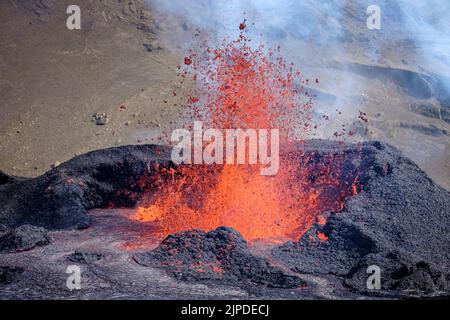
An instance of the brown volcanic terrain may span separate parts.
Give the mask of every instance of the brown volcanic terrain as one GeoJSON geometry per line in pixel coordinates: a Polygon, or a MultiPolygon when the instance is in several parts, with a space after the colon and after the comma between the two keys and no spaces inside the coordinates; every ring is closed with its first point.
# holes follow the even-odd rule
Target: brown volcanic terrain
{"type": "Polygon", "coordinates": [[[35,176],[47,171],[53,164],[65,161],[78,154],[107,146],[148,142],[145,138],[159,135],[159,125],[165,126],[177,113],[172,93],[175,83],[177,59],[168,52],[160,49],[155,35],[152,15],[139,0],[130,5],[127,1],[84,1],[82,7],[82,30],[69,31],[66,27],[66,8],[72,1],[0,1],[1,44],[0,51],[0,95],[2,101],[0,123],[0,168],[13,175],[35,176]],[[98,126],[91,120],[95,112],[107,113],[109,120],[106,126],[98,126]],[[125,106],[125,110],[120,112],[120,106],[125,106]]]}
{"type": "MultiPolygon", "coordinates": [[[[184,57],[186,45],[182,41],[193,34],[196,27],[179,17],[158,13],[144,4],[143,0],[82,1],[82,31],[71,31],[66,28],[66,8],[72,1],[60,0],[8,0],[0,2],[0,96],[2,101],[0,123],[0,169],[9,174],[20,176],[37,176],[74,156],[92,150],[117,145],[161,142],[157,138],[162,131],[170,132],[170,128],[180,116],[184,88],[179,88],[176,75],[177,67],[184,57]],[[109,122],[103,126],[96,125],[91,119],[95,112],[107,113],[109,122]]],[[[441,185],[450,190],[449,101],[436,76],[450,78],[450,66],[437,55],[425,63],[416,61],[414,53],[421,48],[393,32],[396,16],[385,16],[382,33],[369,32],[365,26],[365,12],[351,0],[345,10],[346,15],[343,21],[342,51],[328,50],[327,27],[317,27],[313,37],[324,41],[315,41],[301,34],[299,25],[273,33],[273,43],[282,42],[286,54],[308,77],[321,79],[315,88],[317,96],[316,105],[322,110],[345,109],[344,115],[326,126],[331,130],[322,134],[327,138],[336,127],[355,120],[360,109],[368,113],[370,138],[366,136],[362,127],[360,138],[380,139],[398,147],[441,185]],[[351,90],[347,80],[352,79],[351,90]]]]}

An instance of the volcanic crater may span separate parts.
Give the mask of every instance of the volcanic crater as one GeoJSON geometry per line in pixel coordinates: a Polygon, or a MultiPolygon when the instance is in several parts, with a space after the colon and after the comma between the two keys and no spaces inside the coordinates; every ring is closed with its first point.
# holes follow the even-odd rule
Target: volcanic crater
{"type": "Polygon", "coordinates": [[[257,178],[248,166],[231,169],[224,165],[174,165],[170,159],[170,148],[156,145],[125,146],[95,151],[77,157],[36,178],[21,178],[1,174],[0,245],[4,251],[0,256],[2,297],[58,296],[77,297],[115,297],[120,291],[125,298],[152,297],[212,297],[225,286],[221,296],[231,298],[239,297],[332,298],[374,295],[396,297],[449,295],[449,219],[450,193],[436,184],[411,161],[393,147],[377,141],[349,144],[320,140],[310,140],[283,148],[280,163],[289,163],[279,180],[273,177],[257,178]],[[89,283],[84,290],[72,292],[64,289],[65,267],[75,262],[81,264],[89,283]],[[376,264],[381,270],[381,290],[367,290],[367,267],[376,264]],[[36,284],[32,290],[26,290],[30,282],[36,284]],[[244,194],[230,193],[232,188],[244,194]]]}

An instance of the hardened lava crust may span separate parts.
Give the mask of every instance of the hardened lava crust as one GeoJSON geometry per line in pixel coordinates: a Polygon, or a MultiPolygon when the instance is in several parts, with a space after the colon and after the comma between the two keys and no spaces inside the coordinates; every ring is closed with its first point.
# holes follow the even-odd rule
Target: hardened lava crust
{"type": "MultiPolygon", "coordinates": [[[[155,268],[182,282],[200,282],[210,286],[217,285],[276,288],[278,298],[285,289],[312,287],[311,279],[315,277],[334,278],[342,287],[339,291],[369,296],[449,295],[450,236],[450,193],[437,185],[415,164],[395,148],[377,141],[372,141],[343,147],[338,142],[311,140],[289,149],[290,154],[308,155],[309,162],[320,162],[323,157],[335,153],[345,154],[348,160],[345,166],[353,176],[356,171],[363,190],[346,198],[340,212],[324,212],[325,221],[319,221],[297,241],[290,241],[274,247],[265,257],[259,257],[249,250],[246,240],[236,231],[226,226],[209,232],[189,230],[171,235],[151,250],[139,250],[131,253],[126,263],[133,263],[142,268],[155,268]],[[381,272],[381,290],[372,290],[367,288],[368,266],[376,266],[381,272]]],[[[42,246],[57,246],[59,234],[66,232],[83,232],[92,225],[92,216],[87,212],[92,209],[133,208],[147,187],[141,183],[142,179],[156,173],[155,165],[171,168],[177,168],[170,160],[170,148],[153,145],[119,147],[95,151],[77,157],[36,178],[30,179],[0,174],[0,200],[3,204],[0,210],[0,239],[9,246],[8,255],[0,254],[2,284],[17,281],[27,273],[25,265],[15,265],[14,247],[46,253],[42,246]],[[21,232],[13,232],[23,226],[35,230],[36,238],[21,239],[21,232]],[[45,229],[58,235],[55,240],[45,234],[45,229]]],[[[99,258],[90,264],[100,265],[104,259],[99,258]]],[[[346,296],[335,290],[331,297],[346,296]]],[[[265,290],[266,297],[272,297],[265,290]]],[[[99,257],[103,254],[91,253],[99,257]]]]}

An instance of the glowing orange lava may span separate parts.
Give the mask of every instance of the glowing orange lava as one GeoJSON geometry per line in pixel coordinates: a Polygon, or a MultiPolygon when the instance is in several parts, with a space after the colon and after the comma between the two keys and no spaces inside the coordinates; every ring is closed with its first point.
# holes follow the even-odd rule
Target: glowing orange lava
{"type": "MultiPolygon", "coordinates": [[[[224,225],[235,228],[248,240],[287,237],[297,239],[309,229],[323,209],[338,210],[347,191],[335,193],[331,196],[321,197],[330,186],[340,189],[339,181],[327,166],[332,162],[338,175],[343,162],[330,159],[321,167],[314,167],[318,176],[311,180],[311,167],[303,167],[298,158],[285,157],[280,162],[280,170],[276,176],[262,176],[257,165],[219,165],[208,168],[199,165],[181,166],[175,170],[159,169],[158,178],[151,184],[157,191],[149,192],[137,210],[134,220],[145,222],[153,221],[159,225],[165,234],[195,228],[210,230],[224,225]]],[[[279,128],[285,143],[292,138],[302,139],[313,126],[311,113],[312,105],[308,93],[297,86],[301,81],[300,73],[282,59],[279,49],[266,51],[262,46],[253,50],[244,34],[246,28],[241,28],[242,32],[240,38],[214,50],[206,48],[205,52],[192,54],[185,59],[184,77],[189,75],[196,79],[201,90],[190,95],[188,100],[193,119],[200,120],[216,128],[265,128],[279,128]]]]}

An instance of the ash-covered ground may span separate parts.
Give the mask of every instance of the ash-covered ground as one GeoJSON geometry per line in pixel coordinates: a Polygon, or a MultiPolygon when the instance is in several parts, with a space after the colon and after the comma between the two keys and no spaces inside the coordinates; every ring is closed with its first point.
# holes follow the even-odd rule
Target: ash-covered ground
{"type": "MultiPolygon", "coordinates": [[[[357,298],[429,296],[449,296],[449,267],[450,194],[436,184],[412,162],[391,146],[376,141],[345,147],[344,154],[349,158],[346,167],[351,172],[357,171],[365,191],[346,199],[343,210],[325,213],[326,223],[316,223],[300,240],[277,244],[261,241],[247,242],[237,231],[225,226],[213,231],[188,230],[163,238],[151,223],[143,223],[129,219],[135,205],[144,191],[141,180],[154,174],[152,163],[170,167],[169,149],[154,145],[128,146],[96,151],[75,158],[37,178],[29,179],[0,175],[0,200],[3,205],[0,211],[0,298],[122,298],[153,299],[176,298],[284,298],[291,299],[314,298],[357,298]],[[81,290],[68,290],[66,269],[71,265],[79,265],[82,271],[81,290]],[[377,265],[381,271],[381,290],[368,290],[366,284],[369,275],[366,271],[369,265],[377,265]]],[[[302,155],[309,154],[318,162],[326,155],[342,152],[342,145],[334,142],[315,140],[297,146],[302,155]]]]}

